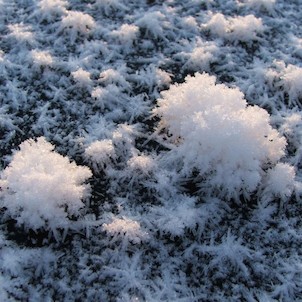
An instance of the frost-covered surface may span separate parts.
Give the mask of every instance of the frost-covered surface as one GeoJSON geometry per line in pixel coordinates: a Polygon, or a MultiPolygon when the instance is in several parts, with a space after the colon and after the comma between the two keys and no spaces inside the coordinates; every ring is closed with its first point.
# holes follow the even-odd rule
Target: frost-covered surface
{"type": "Polygon", "coordinates": [[[0,148],[1,152],[0,231],[0,301],[302,301],[302,178],[301,168],[302,152],[302,42],[301,1],[269,0],[131,1],[121,0],[40,0],[12,1],[2,0],[0,4],[0,148]]]}

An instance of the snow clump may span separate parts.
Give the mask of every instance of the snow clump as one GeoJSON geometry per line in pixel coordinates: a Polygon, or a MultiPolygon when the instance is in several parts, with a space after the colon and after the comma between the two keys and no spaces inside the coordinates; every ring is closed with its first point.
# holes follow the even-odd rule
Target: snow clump
{"type": "Polygon", "coordinates": [[[1,206],[5,207],[9,217],[17,221],[18,225],[28,229],[36,230],[41,229],[54,231],[58,228],[65,228],[70,222],[70,218],[75,218],[80,216],[80,210],[86,205],[82,202],[89,197],[90,186],[83,183],[93,175],[88,167],[83,167],[77,166],[74,162],[70,162],[68,158],[64,157],[53,151],[54,147],[51,143],[47,142],[44,137],[40,137],[35,141],[31,139],[24,141],[20,146],[20,150],[14,154],[11,162],[7,168],[2,171],[0,183],[2,191],[1,194],[1,206]]]}
{"type": "Polygon", "coordinates": [[[115,150],[111,139],[105,139],[100,141],[96,141],[90,144],[85,150],[85,159],[90,162],[91,162],[94,169],[94,170],[98,171],[100,167],[103,168],[110,163],[112,159],[116,158],[115,150]]]}
{"type": "Polygon", "coordinates": [[[218,47],[212,42],[205,42],[200,39],[198,39],[196,45],[191,51],[187,53],[187,52],[180,53],[179,56],[184,56],[184,58],[188,61],[184,64],[183,68],[188,69],[192,71],[208,71],[210,67],[210,64],[214,62],[215,60],[215,56],[218,52],[218,47]]]}
{"type": "Polygon", "coordinates": [[[125,44],[128,46],[132,46],[133,42],[137,39],[139,32],[139,27],[135,25],[131,24],[123,24],[118,30],[114,30],[112,33],[112,36],[117,38],[120,42],[120,43],[124,45],[125,44]]]}
{"type": "Polygon", "coordinates": [[[140,223],[134,220],[125,217],[121,218],[120,218],[114,217],[116,218],[113,218],[112,222],[107,224],[103,224],[103,230],[107,232],[110,235],[114,237],[114,241],[120,239],[125,240],[131,242],[135,244],[138,244],[144,241],[148,238],[148,233],[142,230],[140,223]]]}
{"type": "Polygon", "coordinates": [[[38,5],[41,13],[42,15],[42,19],[44,19],[48,21],[50,21],[58,16],[60,16],[65,13],[67,12],[66,7],[68,6],[68,2],[63,0],[41,0],[38,5]]]}
{"type": "MultiPolygon", "coordinates": [[[[272,68],[268,69],[265,74],[265,77],[269,85],[272,90],[278,88],[282,92],[287,94],[288,98],[287,102],[291,105],[299,105],[299,100],[302,96],[302,67],[290,64],[286,65],[284,61],[275,60],[273,63],[272,68]]],[[[284,100],[285,95],[283,95],[284,100]]]]}
{"type": "Polygon", "coordinates": [[[241,4],[240,2],[240,5],[242,5],[246,6],[257,11],[261,11],[264,10],[270,13],[273,13],[276,0],[243,0],[243,3],[241,4]]]}
{"type": "Polygon", "coordinates": [[[73,77],[73,78],[78,85],[84,87],[88,86],[88,87],[92,84],[92,80],[90,78],[90,74],[89,72],[84,70],[81,68],[73,72],[71,72],[71,74],[73,77]]]}
{"type": "Polygon", "coordinates": [[[8,28],[10,32],[11,33],[7,36],[12,38],[19,43],[25,43],[33,44],[34,42],[34,35],[32,31],[32,27],[28,25],[24,25],[23,23],[18,23],[20,24],[12,24],[8,25],[8,28]]]}
{"type": "Polygon", "coordinates": [[[293,99],[297,99],[302,97],[302,69],[301,67],[289,64],[284,70],[283,74],[281,76],[281,83],[285,88],[288,93],[290,98],[293,99]]]}
{"type": "Polygon", "coordinates": [[[295,178],[295,171],[294,167],[289,165],[290,164],[282,163],[277,163],[276,166],[268,171],[268,179],[267,181],[265,190],[272,193],[275,196],[279,197],[284,200],[285,199],[290,197],[292,193],[294,188],[295,178]]]}
{"type": "Polygon", "coordinates": [[[177,145],[164,158],[176,162],[180,173],[185,177],[190,176],[197,168],[201,189],[217,191],[219,196],[222,195],[228,199],[238,197],[242,194],[248,198],[251,192],[256,190],[264,174],[265,167],[269,165],[275,165],[285,153],[286,141],[277,131],[270,126],[270,116],[265,110],[257,106],[248,106],[242,93],[236,88],[230,88],[222,84],[215,84],[216,78],[205,73],[201,74],[196,72],[195,76],[186,76],[185,83],[172,85],[169,90],[162,92],[162,98],[158,100],[158,107],[154,109],[153,113],[161,117],[161,121],[158,127],[158,131],[167,130],[169,135],[167,139],[177,145]]]}
{"type": "Polygon", "coordinates": [[[72,42],[74,42],[78,36],[79,35],[83,35],[85,36],[90,33],[91,30],[95,28],[96,24],[94,20],[90,15],[77,11],[68,11],[66,16],[63,17],[61,22],[60,31],[64,31],[65,32],[69,35],[71,43],[72,42]]]}
{"type": "Polygon", "coordinates": [[[36,49],[31,51],[31,55],[34,65],[38,67],[47,66],[51,66],[53,63],[54,62],[52,57],[50,53],[47,51],[46,51],[36,50],[36,49]]]}
{"type": "Polygon", "coordinates": [[[246,42],[257,39],[257,33],[261,33],[264,29],[261,19],[257,18],[253,15],[242,16],[225,18],[225,16],[219,13],[212,15],[208,23],[207,22],[204,26],[205,29],[209,29],[212,34],[217,35],[223,38],[225,38],[231,41],[241,41],[246,42]]]}
{"type": "Polygon", "coordinates": [[[144,16],[137,20],[136,25],[137,25],[141,28],[146,30],[147,37],[148,36],[150,36],[156,38],[162,38],[164,37],[164,33],[163,28],[167,27],[168,23],[165,20],[165,15],[159,11],[155,11],[153,12],[149,12],[144,15],[144,16]]]}
{"type": "Polygon", "coordinates": [[[121,0],[96,0],[95,4],[97,8],[99,8],[105,15],[109,15],[112,13],[116,11],[123,11],[127,10],[127,8],[121,0]]]}

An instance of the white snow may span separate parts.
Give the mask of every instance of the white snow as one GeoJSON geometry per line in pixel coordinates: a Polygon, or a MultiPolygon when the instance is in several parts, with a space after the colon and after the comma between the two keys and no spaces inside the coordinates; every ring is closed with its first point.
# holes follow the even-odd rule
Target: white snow
{"type": "Polygon", "coordinates": [[[222,84],[215,84],[216,78],[205,74],[196,74],[192,77],[190,76],[185,79],[185,83],[171,87],[162,93],[162,97],[158,102],[159,107],[152,112],[162,118],[159,130],[166,128],[170,135],[172,140],[177,146],[170,154],[175,156],[177,161],[183,161],[183,166],[179,172],[188,176],[196,167],[202,178],[202,185],[208,190],[213,186],[220,189],[223,195],[228,198],[234,197],[241,191],[253,192],[261,180],[264,165],[276,163],[284,154],[286,142],[269,124],[269,114],[258,106],[247,106],[242,94],[238,89],[232,89],[222,84]]]}
{"type": "Polygon", "coordinates": [[[277,196],[281,197],[282,199],[286,199],[286,198],[291,196],[292,193],[294,188],[295,172],[294,167],[287,164],[282,163],[278,163],[273,169],[269,170],[267,183],[265,189],[266,190],[277,196]]]}
{"type": "Polygon", "coordinates": [[[148,238],[148,234],[145,231],[141,230],[140,224],[136,221],[125,217],[121,218],[116,218],[115,216],[111,222],[107,224],[105,223],[102,227],[107,233],[116,238],[113,240],[117,240],[119,239],[115,237],[120,237],[120,240],[126,240],[136,244],[140,243],[148,238]]]}
{"type": "Polygon", "coordinates": [[[289,302],[302,300],[302,252],[301,248],[302,186],[302,64],[301,1],[271,0],[165,0],[98,0],[90,1],[68,0],[0,1],[0,283],[0,301],[206,301],[210,302],[239,301],[276,301],[289,302]]]}
{"type": "Polygon", "coordinates": [[[36,65],[39,67],[44,66],[50,66],[54,63],[54,59],[53,58],[49,52],[45,51],[32,50],[31,52],[31,56],[34,63],[36,65]]]}
{"type": "Polygon", "coordinates": [[[112,33],[112,36],[117,37],[121,44],[123,45],[125,44],[129,46],[132,46],[133,43],[137,38],[139,34],[139,27],[135,25],[131,24],[123,24],[118,30],[114,30],[112,33]]]}
{"type": "Polygon", "coordinates": [[[84,70],[81,68],[73,72],[71,72],[71,74],[74,79],[79,85],[85,87],[85,86],[89,86],[93,83],[92,82],[90,78],[90,74],[89,72],[84,70]]]}
{"type": "Polygon", "coordinates": [[[18,224],[26,229],[39,230],[37,229],[54,230],[57,228],[68,226],[69,219],[73,216],[80,216],[80,209],[84,207],[83,200],[89,197],[89,186],[82,183],[92,175],[88,167],[80,167],[73,163],[69,162],[69,159],[58,154],[53,151],[54,146],[48,143],[42,136],[35,141],[30,139],[24,142],[20,145],[20,151],[15,153],[9,166],[1,173],[2,206],[6,207],[9,216],[17,221],[18,224]]]}
{"type": "Polygon", "coordinates": [[[66,13],[67,12],[66,7],[68,6],[68,2],[63,0],[42,0],[38,2],[38,5],[42,14],[42,19],[47,19],[45,20],[51,21],[53,18],[54,20],[56,16],[61,16],[61,15],[66,13]]]}
{"type": "Polygon", "coordinates": [[[264,29],[261,19],[257,18],[253,15],[242,16],[225,18],[224,14],[219,13],[212,15],[208,23],[204,24],[204,28],[208,29],[214,34],[227,39],[235,41],[237,40],[247,42],[251,40],[257,39],[257,33],[261,33],[264,29]]]}
{"type": "Polygon", "coordinates": [[[83,35],[85,38],[90,32],[90,31],[94,29],[96,25],[94,19],[88,14],[83,13],[79,11],[74,11],[70,10],[72,11],[67,11],[67,14],[62,18],[61,23],[59,28],[60,32],[64,32],[65,34],[70,36],[69,37],[71,42],[75,42],[75,41],[79,35],[83,35]]]}
{"type": "Polygon", "coordinates": [[[100,141],[96,141],[90,144],[85,150],[85,158],[92,163],[93,166],[95,170],[98,170],[100,166],[100,168],[104,168],[105,165],[111,162],[111,160],[115,159],[116,155],[115,154],[115,150],[113,145],[112,140],[106,139],[100,141]]]}

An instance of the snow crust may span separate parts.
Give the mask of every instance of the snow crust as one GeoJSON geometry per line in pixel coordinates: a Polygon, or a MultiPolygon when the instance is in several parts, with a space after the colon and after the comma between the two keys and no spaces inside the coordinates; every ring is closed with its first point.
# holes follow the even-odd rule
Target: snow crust
{"type": "Polygon", "coordinates": [[[0,301],[222,301],[276,301],[289,302],[302,300],[302,226],[302,175],[301,171],[302,151],[302,63],[301,1],[269,0],[170,0],[164,1],[154,0],[42,0],[6,1],[0,2],[0,301]]]}

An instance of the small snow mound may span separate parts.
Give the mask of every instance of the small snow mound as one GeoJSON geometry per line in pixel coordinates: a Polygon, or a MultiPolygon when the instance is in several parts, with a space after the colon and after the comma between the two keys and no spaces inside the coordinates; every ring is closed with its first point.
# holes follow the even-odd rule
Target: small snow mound
{"type": "Polygon", "coordinates": [[[24,23],[21,23],[17,24],[12,24],[8,25],[8,28],[11,33],[7,36],[12,37],[19,42],[26,42],[30,44],[32,44],[34,41],[34,34],[33,34],[31,26],[27,25],[22,24],[24,23]]]}
{"type": "Polygon", "coordinates": [[[81,68],[73,72],[71,72],[71,74],[78,85],[85,87],[86,86],[90,86],[92,84],[92,80],[90,78],[90,74],[89,72],[84,70],[81,68]]]}
{"type": "Polygon", "coordinates": [[[31,53],[31,55],[34,65],[38,67],[46,66],[50,66],[52,65],[54,61],[52,56],[51,55],[48,51],[34,50],[32,50],[31,53]]]}
{"type": "Polygon", "coordinates": [[[281,77],[281,83],[285,88],[288,92],[289,96],[293,99],[297,99],[302,97],[302,69],[301,67],[289,64],[284,70],[283,74],[281,77]]]}
{"type": "Polygon", "coordinates": [[[267,177],[268,177],[267,185],[265,190],[272,192],[274,195],[280,197],[281,199],[285,199],[290,197],[293,191],[295,182],[295,171],[294,167],[288,164],[284,163],[277,163],[275,167],[269,170],[268,173],[267,177]]]}
{"type": "Polygon", "coordinates": [[[91,31],[93,29],[97,26],[93,18],[89,15],[82,12],[76,11],[68,11],[66,15],[62,18],[61,24],[59,30],[64,32],[68,35],[71,42],[74,42],[79,35],[87,36],[91,31]]]}
{"type": "Polygon", "coordinates": [[[136,39],[137,39],[139,32],[139,27],[135,25],[131,24],[123,24],[118,30],[114,30],[112,33],[112,36],[117,38],[122,44],[125,44],[131,46],[136,39]]]}
{"type": "Polygon", "coordinates": [[[42,14],[43,19],[45,19],[49,21],[53,19],[54,17],[63,15],[67,11],[66,8],[68,6],[68,2],[63,0],[41,0],[38,4],[40,11],[42,14]]]}
{"type": "Polygon", "coordinates": [[[243,5],[248,7],[257,11],[264,11],[262,10],[269,12],[271,15],[274,11],[274,7],[276,2],[276,0],[242,0],[243,3],[240,3],[240,5],[243,5]]]}
{"type": "Polygon", "coordinates": [[[151,35],[152,37],[159,38],[163,38],[164,36],[164,32],[163,28],[165,28],[167,24],[165,20],[165,15],[159,11],[155,11],[153,12],[149,12],[144,14],[144,16],[137,20],[136,25],[146,30],[147,35],[151,35]]]}
{"type": "Polygon", "coordinates": [[[218,13],[211,16],[209,22],[204,25],[204,28],[209,29],[211,33],[227,39],[233,41],[242,41],[246,42],[257,39],[257,33],[261,33],[264,29],[261,19],[257,18],[253,15],[242,16],[225,18],[225,16],[219,13],[218,13]]]}
{"type": "Polygon", "coordinates": [[[143,173],[143,174],[147,174],[153,171],[156,164],[153,158],[149,156],[143,155],[136,155],[138,156],[133,156],[128,162],[128,166],[129,166],[131,170],[139,171],[143,173]]]}
{"type": "Polygon", "coordinates": [[[84,207],[83,200],[89,197],[89,185],[82,184],[92,175],[88,167],[81,167],[72,162],[66,157],[64,157],[53,151],[54,146],[46,141],[44,137],[40,137],[35,141],[32,139],[27,140],[20,145],[20,150],[15,153],[10,164],[1,174],[1,190],[2,204],[7,210],[9,216],[27,229],[49,229],[54,231],[56,228],[65,227],[69,222],[71,217],[79,217],[80,213],[79,210],[84,207]]]}
{"type": "Polygon", "coordinates": [[[85,159],[90,162],[92,163],[93,167],[95,170],[99,170],[99,167],[103,168],[108,164],[116,157],[115,150],[111,139],[105,139],[100,141],[96,141],[90,144],[85,150],[85,159]]]}
{"type": "Polygon", "coordinates": [[[103,224],[103,228],[106,232],[114,237],[116,237],[116,239],[120,238],[120,240],[126,239],[126,240],[131,242],[135,244],[138,244],[144,241],[148,238],[148,233],[142,230],[140,224],[136,221],[125,217],[121,218],[115,218],[117,217],[113,218],[112,222],[107,224],[103,224]]]}

